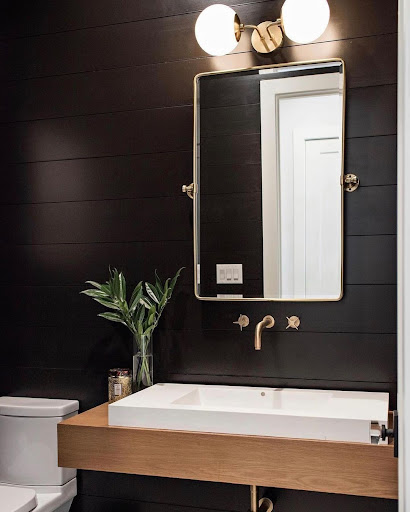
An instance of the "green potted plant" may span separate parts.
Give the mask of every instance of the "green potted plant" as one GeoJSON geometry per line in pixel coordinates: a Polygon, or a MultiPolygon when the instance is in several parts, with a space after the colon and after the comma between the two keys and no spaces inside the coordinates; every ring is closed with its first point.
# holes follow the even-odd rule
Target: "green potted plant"
{"type": "Polygon", "coordinates": [[[114,268],[109,270],[110,276],[106,283],[102,284],[92,281],[86,281],[86,283],[92,285],[92,289],[83,290],[81,293],[89,296],[102,305],[111,310],[97,315],[113,322],[121,323],[129,329],[133,336],[133,383],[134,391],[138,391],[153,384],[153,365],[152,336],[164,309],[170,299],[179,276],[183,268],[179,269],[173,279],[169,278],[163,283],[155,270],[155,284],[140,282],[136,285],[128,302],[126,291],[126,281],[123,273],[114,268]]]}

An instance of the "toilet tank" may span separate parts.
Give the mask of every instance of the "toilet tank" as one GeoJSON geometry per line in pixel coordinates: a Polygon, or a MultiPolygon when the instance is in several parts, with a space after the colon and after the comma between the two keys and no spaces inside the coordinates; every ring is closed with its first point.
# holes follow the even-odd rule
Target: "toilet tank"
{"type": "Polygon", "coordinates": [[[77,400],[66,400],[39,398],[11,397],[2,396],[0,400],[0,483],[4,483],[20,485],[45,485],[49,486],[62,485],[76,476],[76,470],[69,468],[59,468],[57,460],[57,424],[63,420],[75,415],[78,413],[79,404],[77,400]]]}

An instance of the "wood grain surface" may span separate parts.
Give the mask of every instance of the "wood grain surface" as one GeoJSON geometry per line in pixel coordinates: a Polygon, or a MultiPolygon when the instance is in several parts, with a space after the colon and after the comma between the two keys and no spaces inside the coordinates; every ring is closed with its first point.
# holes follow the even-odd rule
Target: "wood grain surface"
{"type": "Polygon", "coordinates": [[[397,460],[393,455],[393,446],[382,446],[353,443],[223,434],[117,427],[108,426],[108,404],[104,404],[58,424],[59,465],[83,469],[208,481],[282,488],[393,499],[397,499],[397,460]]]}

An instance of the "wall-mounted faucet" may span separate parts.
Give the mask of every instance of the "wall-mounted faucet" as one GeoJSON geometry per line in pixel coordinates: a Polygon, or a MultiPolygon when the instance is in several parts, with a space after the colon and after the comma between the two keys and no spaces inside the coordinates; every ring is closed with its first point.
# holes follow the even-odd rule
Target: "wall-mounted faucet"
{"type": "Polygon", "coordinates": [[[261,336],[263,329],[267,328],[271,328],[275,325],[275,320],[272,316],[268,315],[264,317],[262,321],[257,324],[255,330],[255,336],[254,340],[255,346],[255,350],[261,350],[261,336]]]}

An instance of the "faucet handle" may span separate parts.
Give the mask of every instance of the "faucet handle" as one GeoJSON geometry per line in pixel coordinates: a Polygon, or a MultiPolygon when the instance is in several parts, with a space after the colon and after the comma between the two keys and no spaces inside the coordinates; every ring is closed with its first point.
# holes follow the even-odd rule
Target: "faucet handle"
{"type": "Polygon", "coordinates": [[[300,325],[300,318],[296,316],[292,316],[290,317],[286,317],[288,321],[288,325],[287,325],[286,329],[291,328],[298,330],[298,329],[300,325]]]}
{"type": "Polygon", "coordinates": [[[241,332],[243,328],[248,326],[250,321],[249,320],[248,316],[240,314],[238,320],[234,322],[232,323],[234,324],[238,324],[240,327],[241,332]]]}

